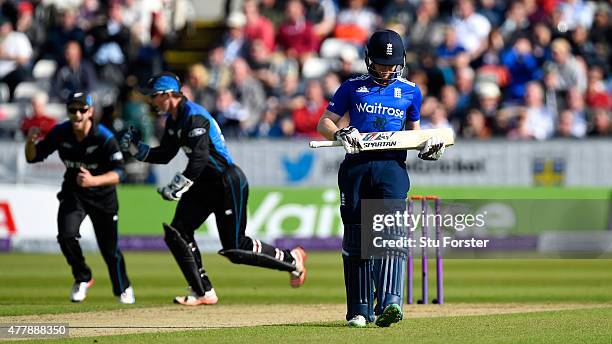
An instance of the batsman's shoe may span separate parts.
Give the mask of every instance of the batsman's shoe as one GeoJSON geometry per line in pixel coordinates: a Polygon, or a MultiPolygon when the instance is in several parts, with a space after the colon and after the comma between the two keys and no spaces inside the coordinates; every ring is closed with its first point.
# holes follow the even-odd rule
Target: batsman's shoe
{"type": "Polygon", "coordinates": [[[347,324],[349,327],[360,328],[366,327],[367,323],[365,317],[361,315],[355,315],[354,317],[349,320],[347,324]]]}
{"type": "Polygon", "coordinates": [[[295,261],[295,266],[297,270],[290,272],[290,283],[291,287],[296,288],[300,287],[305,283],[307,272],[305,265],[305,261],[307,260],[307,255],[303,248],[299,246],[290,251],[295,261]]]}
{"type": "Polygon", "coordinates": [[[72,287],[71,292],[71,301],[74,302],[82,302],[86,297],[87,291],[94,283],[94,279],[89,280],[91,281],[85,282],[75,282],[72,287]]]}
{"type": "Polygon", "coordinates": [[[389,327],[391,324],[396,323],[403,319],[403,315],[402,310],[400,305],[395,304],[391,304],[386,306],[381,315],[376,318],[375,324],[380,327],[389,327]]]}
{"type": "Polygon", "coordinates": [[[215,292],[214,288],[206,292],[204,296],[199,296],[193,293],[186,296],[179,296],[174,298],[174,303],[189,306],[209,305],[213,305],[218,302],[218,298],[215,292]]]}
{"type": "Polygon", "coordinates": [[[133,304],[135,303],[135,299],[134,290],[132,286],[130,286],[124,290],[120,295],[119,298],[119,302],[122,304],[133,304]]]}

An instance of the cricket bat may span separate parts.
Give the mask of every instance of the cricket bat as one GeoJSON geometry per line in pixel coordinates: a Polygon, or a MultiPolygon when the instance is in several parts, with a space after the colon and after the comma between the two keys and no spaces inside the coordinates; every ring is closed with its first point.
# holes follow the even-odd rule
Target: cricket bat
{"type": "MultiPolygon", "coordinates": [[[[414,130],[387,132],[381,132],[361,133],[363,144],[362,151],[389,150],[415,150],[420,149],[429,138],[435,135],[441,138],[447,147],[454,144],[454,131],[450,128],[445,128],[441,129],[432,129],[414,130]]],[[[311,141],[309,145],[312,148],[331,147],[342,146],[341,141],[311,141]]]]}

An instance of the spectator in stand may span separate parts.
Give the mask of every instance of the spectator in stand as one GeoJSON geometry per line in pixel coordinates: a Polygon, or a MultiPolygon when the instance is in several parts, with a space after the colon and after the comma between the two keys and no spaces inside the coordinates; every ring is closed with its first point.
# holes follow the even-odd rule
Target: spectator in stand
{"type": "Polygon", "coordinates": [[[526,9],[524,3],[520,1],[514,1],[511,5],[509,10],[506,15],[506,18],[500,28],[500,31],[506,41],[510,41],[514,39],[517,35],[522,35],[526,32],[530,25],[527,15],[526,9]]]}
{"type": "Polygon", "coordinates": [[[461,115],[457,112],[458,96],[458,92],[454,85],[449,84],[442,87],[440,91],[440,100],[441,104],[445,107],[449,115],[449,119],[453,122],[454,125],[458,125],[461,119],[461,115]]]}
{"type": "Polygon", "coordinates": [[[467,114],[465,126],[462,128],[461,135],[463,138],[472,139],[476,139],[481,140],[490,138],[492,135],[492,131],[487,125],[487,121],[483,113],[477,109],[471,109],[467,114]]]}
{"type": "Polygon", "coordinates": [[[190,65],[187,72],[187,76],[181,90],[184,95],[190,100],[201,105],[211,113],[215,112],[215,104],[216,90],[208,86],[208,72],[202,63],[190,65]]]}
{"type": "Polygon", "coordinates": [[[258,137],[274,137],[276,138],[284,136],[284,131],[289,132],[293,130],[293,126],[290,120],[286,118],[280,118],[278,111],[278,102],[274,97],[269,98],[261,121],[257,125],[256,129],[252,133],[253,136],[258,137]]]}
{"type": "Polygon", "coordinates": [[[538,140],[543,140],[551,137],[554,132],[554,114],[544,105],[544,96],[542,86],[536,81],[527,83],[525,97],[525,119],[524,127],[520,127],[524,132],[522,133],[538,140]]]}
{"type": "Polygon", "coordinates": [[[473,70],[467,66],[456,71],[456,82],[458,93],[457,112],[463,121],[467,113],[467,110],[473,106],[475,101],[474,88],[473,90],[475,74],[473,70]]]}
{"type": "Polygon", "coordinates": [[[230,89],[235,96],[235,99],[245,107],[249,112],[248,118],[241,122],[241,127],[247,132],[254,128],[260,119],[266,104],[266,96],[263,87],[259,81],[255,79],[248,65],[245,60],[238,58],[233,63],[231,67],[232,73],[232,82],[230,85],[230,89]]]}
{"type": "Polygon", "coordinates": [[[465,52],[465,48],[458,43],[456,33],[453,27],[445,27],[444,34],[444,42],[438,46],[436,52],[441,64],[444,66],[453,66],[455,57],[461,52],[465,52]]]}
{"type": "Polygon", "coordinates": [[[590,5],[581,0],[565,0],[558,5],[561,13],[562,20],[565,24],[569,30],[573,30],[576,26],[583,26],[589,28],[591,27],[593,20],[593,10],[590,5]]]}
{"type": "Polygon", "coordinates": [[[325,95],[325,97],[328,101],[332,99],[333,96],[340,86],[341,84],[341,80],[338,74],[333,72],[330,72],[325,75],[323,80],[323,84],[325,95]]]}
{"type": "Polygon", "coordinates": [[[208,63],[205,65],[209,73],[208,86],[212,88],[217,90],[223,88],[228,87],[231,81],[231,73],[228,65],[224,63],[225,50],[222,46],[218,46],[213,48],[210,52],[208,56],[208,63]]]}
{"type": "Polygon", "coordinates": [[[69,41],[76,41],[83,49],[85,42],[85,34],[84,30],[77,26],[77,20],[76,13],[73,9],[65,8],[59,14],[59,23],[50,29],[45,45],[42,50],[43,54],[41,55],[45,58],[53,59],[59,64],[63,61],[64,55],[64,48],[69,41]]]}
{"type": "Polygon", "coordinates": [[[510,82],[507,89],[507,95],[509,100],[513,101],[523,99],[525,90],[526,83],[530,81],[542,78],[542,72],[539,68],[536,59],[532,53],[532,49],[530,41],[525,37],[520,37],[515,42],[512,48],[502,53],[501,63],[509,70],[510,76],[510,82]]]}
{"type": "Polygon", "coordinates": [[[576,26],[572,32],[571,37],[572,51],[575,56],[579,56],[583,59],[587,66],[596,65],[606,65],[605,56],[601,56],[596,47],[589,39],[587,29],[581,26],[576,26]]]}
{"type": "Polygon", "coordinates": [[[576,138],[580,137],[575,134],[576,132],[574,116],[572,112],[568,110],[564,110],[559,114],[556,127],[555,137],[562,138],[576,138]]]}
{"type": "Polygon", "coordinates": [[[391,24],[401,24],[405,28],[410,28],[415,19],[414,12],[415,14],[415,10],[412,3],[407,0],[390,0],[385,6],[382,11],[382,19],[384,23],[391,24]]]}
{"type": "Polygon", "coordinates": [[[228,27],[228,31],[223,40],[224,55],[223,59],[223,63],[230,64],[239,58],[247,58],[250,49],[249,42],[246,38],[245,35],[246,16],[241,12],[232,12],[226,22],[228,27]]]}
{"type": "Polygon", "coordinates": [[[429,119],[424,121],[425,122],[421,125],[422,129],[434,129],[451,128],[450,122],[448,120],[448,112],[444,106],[436,102],[433,111],[429,117],[429,119]]]}
{"type": "Polygon", "coordinates": [[[598,66],[591,66],[588,72],[588,81],[586,95],[586,103],[589,108],[601,108],[608,109],[612,108],[612,94],[606,90],[605,85],[603,81],[604,76],[604,72],[602,68],[598,66]]]}
{"type": "Polygon", "coordinates": [[[366,0],[348,0],[348,7],[339,12],[334,33],[334,37],[353,43],[358,46],[362,46],[367,40],[376,27],[379,25],[379,18],[373,10],[366,6],[367,2],[366,0]]]}
{"type": "Polygon", "coordinates": [[[608,137],[612,136],[612,122],[610,118],[610,113],[609,109],[604,109],[600,108],[595,110],[592,119],[591,129],[588,135],[592,137],[608,137]]]}
{"type": "Polygon", "coordinates": [[[299,72],[299,66],[296,60],[285,57],[281,53],[272,55],[271,53],[260,40],[255,40],[252,44],[250,53],[249,64],[255,76],[264,86],[267,94],[278,93],[281,86],[281,81],[289,74],[293,74],[297,75],[299,72]]]}
{"type": "Polygon", "coordinates": [[[100,78],[116,87],[122,86],[125,80],[125,75],[128,58],[128,52],[130,51],[131,35],[130,30],[123,23],[121,7],[118,3],[111,3],[108,9],[106,17],[107,19],[103,24],[95,26],[91,29],[90,34],[94,42],[92,49],[93,55],[92,57],[98,70],[100,78]]]}
{"type": "Polygon", "coordinates": [[[46,37],[46,29],[43,21],[42,14],[34,13],[35,9],[31,2],[24,1],[19,3],[18,8],[18,16],[16,24],[16,31],[24,33],[28,37],[33,49],[33,56],[37,57],[39,56],[40,48],[43,47],[46,37]]]}
{"type": "Polygon", "coordinates": [[[281,91],[275,95],[278,103],[277,107],[280,115],[283,117],[289,117],[294,110],[303,106],[304,102],[303,89],[302,89],[298,75],[290,74],[283,79],[281,91]]]}
{"type": "Polygon", "coordinates": [[[305,100],[303,106],[294,110],[292,116],[295,128],[295,135],[300,137],[319,138],[322,136],[316,130],[319,119],[327,107],[328,103],[324,96],[324,91],[321,83],[317,80],[310,80],[306,85],[305,100]]]}
{"type": "Polygon", "coordinates": [[[547,64],[552,68],[556,69],[558,76],[557,83],[554,88],[558,91],[566,91],[571,87],[576,86],[581,93],[584,93],[586,89],[586,73],[584,64],[579,62],[571,53],[571,47],[567,40],[560,38],[556,38],[551,45],[553,60],[547,64]]]}
{"type": "Polygon", "coordinates": [[[47,93],[39,92],[32,97],[31,102],[32,111],[30,115],[24,118],[20,127],[24,137],[26,137],[29,130],[33,127],[40,128],[40,132],[39,137],[42,139],[49,133],[56,123],[56,119],[47,115],[46,110],[48,99],[47,93]]]}
{"type": "Polygon", "coordinates": [[[455,29],[459,44],[465,48],[472,56],[478,56],[484,50],[486,43],[486,39],[491,29],[491,25],[485,17],[475,12],[474,1],[472,0],[459,0],[456,9],[457,13],[452,21],[452,25],[455,29]]]}
{"type": "MultiPolygon", "coordinates": [[[[600,2],[595,13],[595,17],[593,25],[590,29],[589,35],[589,39],[597,45],[599,50],[610,50],[609,45],[610,37],[612,37],[612,25],[610,25],[610,17],[611,9],[609,4],[604,3],[600,2]]],[[[611,53],[608,51],[608,56],[611,53]]]]}
{"type": "Polygon", "coordinates": [[[501,93],[499,87],[495,83],[489,82],[480,82],[476,87],[476,93],[478,97],[478,108],[487,119],[489,127],[494,127],[494,120],[500,107],[501,93]]]}
{"type": "Polygon", "coordinates": [[[336,7],[333,0],[305,0],[306,11],[305,13],[306,19],[312,23],[314,31],[320,41],[329,36],[334,29],[337,15],[336,7]]]}
{"type": "Polygon", "coordinates": [[[493,27],[499,27],[504,17],[504,13],[506,10],[504,1],[490,0],[480,0],[480,7],[477,11],[481,14],[490,22],[493,27]]]}
{"type": "MultiPolygon", "coordinates": [[[[542,6],[542,0],[524,0],[522,1],[525,6],[525,10],[529,21],[532,25],[543,24],[547,23],[549,18],[549,13],[547,13],[546,6],[542,6]]],[[[547,2],[552,2],[551,0],[547,2]]]]}
{"type": "Polygon", "coordinates": [[[543,23],[539,23],[534,26],[532,34],[533,40],[533,54],[537,61],[539,67],[543,67],[546,61],[552,60],[552,53],[550,47],[550,43],[552,38],[552,34],[550,29],[547,25],[543,23]]]}
{"type": "Polygon", "coordinates": [[[82,58],[82,52],[79,43],[75,41],[69,41],[65,47],[64,60],[63,64],[56,71],[51,83],[52,85],[51,93],[54,98],[61,102],[66,102],[72,94],[79,91],[88,92],[94,89],[97,84],[97,79],[95,71],[90,62],[82,58]]]}
{"type": "Polygon", "coordinates": [[[104,22],[104,18],[100,14],[102,13],[100,9],[100,0],[83,0],[80,4],[78,11],[77,17],[79,27],[88,32],[93,26],[102,24],[104,22]]]}
{"type": "Polygon", "coordinates": [[[422,49],[427,49],[439,46],[443,41],[444,30],[445,24],[439,19],[438,4],[437,0],[422,0],[419,5],[416,14],[416,20],[413,25],[408,31],[408,40],[410,44],[415,50],[422,49]]]}
{"type": "Polygon", "coordinates": [[[269,51],[274,51],[275,47],[275,30],[274,26],[270,20],[260,15],[257,2],[256,0],[246,0],[243,5],[243,9],[246,17],[246,24],[244,30],[245,38],[252,42],[260,40],[269,51]]]}
{"type": "Polygon", "coordinates": [[[262,16],[270,20],[274,24],[275,28],[278,28],[285,18],[285,0],[260,0],[259,8],[259,12],[260,12],[262,16]]]}
{"type": "Polygon", "coordinates": [[[31,62],[33,52],[31,44],[27,37],[24,33],[13,30],[13,24],[5,17],[0,17],[0,82],[4,82],[9,86],[10,98],[12,100],[15,89],[18,84],[30,78],[29,65],[31,62]]]}
{"type": "Polygon", "coordinates": [[[310,57],[316,54],[318,48],[319,42],[312,23],[306,20],[304,6],[300,0],[288,0],[286,7],[286,16],[287,20],[280,26],[277,38],[279,46],[281,47],[288,57],[297,59],[301,64],[310,57]]]}
{"type": "Polygon", "coordinates": [[[220,89],[216,102],[215,109],[215,118],[220,127],[223,132],[225,137],[232,138],[238,138],[245,137],[250,115],[245,106],[236,100],[232,91],[228,89],[220,89]]]}
{"type": "Polygon", "coordinates": [[[335,72],[340,76],[342,83],[348,80],[359,76],[359,73],[355,72],[353,67],[355,62],[364,63],[358,60],[358,56],[355,50],[349,49],[345,49],[340,54],[340,69],[335,72]]]}
{"type": "Polygon", "coordinates": [[[568,90],[566,98],[566,105],[567,111],[569,111],[573,114],[573,118],[574,122],[572,127],[573,129],[573,135],[577,137],[581,137],[585,136],[587,129],[587,115],[584,96],[574,87],[573,87],[568,90]]]}

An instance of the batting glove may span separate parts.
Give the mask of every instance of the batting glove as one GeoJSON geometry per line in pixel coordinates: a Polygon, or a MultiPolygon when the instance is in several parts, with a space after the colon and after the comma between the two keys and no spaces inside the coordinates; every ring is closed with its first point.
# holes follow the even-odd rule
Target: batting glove
{"type": "Polygon", "coordinates": [[[184,193],[188,191],[191,186],[193,185],[193,181],[187,178],[181,173],[177,173],[169,184],[166,186],[158,188],[158,192],[162,197],[163,199],[171,201],[178,201],[184,193]]]}
{"type": "Polygon", "coordinates": [[[348,154],[355,154],[360,152],[363,147],[362,139],[360,133],[356,128],[350,126],[345,128],[340,129],[334,133],[334,138],[342,143],[345,150],[348,154]]]}
{"type": "Polygon", "coordinates": [[[144,161],[149,152],[150,147],[146,144],[141,141],[141,137],[140,133],[137,129],[131,126],[128,130],[121,138],[119,144],[122,151],[131,154],[136,160],[144,161]]]}
{"type": "Polygon", "coordinates": [[[430,161],[438,160],[443,154],[445,150],[445,145],[443,141],[440,137],[435,136],[429,138],[419,152],[418,157],[424,160],[432,160],[430,161]]]}

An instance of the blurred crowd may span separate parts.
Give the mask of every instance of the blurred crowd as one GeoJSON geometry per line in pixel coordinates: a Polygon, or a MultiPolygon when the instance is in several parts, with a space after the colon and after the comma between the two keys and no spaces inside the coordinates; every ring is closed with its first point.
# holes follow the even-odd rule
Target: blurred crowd
{"type": "MultiPolygon", "coordinates": [[[[228,138],[267,137],[317,137],[316,124],[335,91],[343,81],[366,72],[363,47],[371,33],[380,28],[390,28],[403,36],[407,52],[406,78],[416,83],[423,93],[422,128],[452,127],[460,137],[472,139],[506,138],[515,140],[596,137],[610,137],[612,133],[611,109],[612,105],[610,2],[574,0],[457,0],[245,0],[225,18],[225,32],[208,51],[205,60],[194,64],[182,75],[184,95],[206,107],[216,119],[228,138]]],[[[118,132],[130,124],[139,127],[145,136],[154,139],[160,132],[160,120],[151,115],[145,100],[136,91],[150,75],[165,68],[163,50],[172,46],[193,12],[188,0],[58,1],[54,5],[49,1],[3,1],[0,20],[0,81],[8,85],[8,100],[14,99],[20,83],[31,79],[33,66],[40,59],[54,60],[58,66],[49,80],[48,97],[53,101],[61,101],[74,89],[97,91],[103,107],[102,119],[118,132]]],[[[33,112],[44,111],[45,95],[32,96],[33,112]]],[[[34,114],[24,120],[24,125],[37,120],[34,114]]]]}

